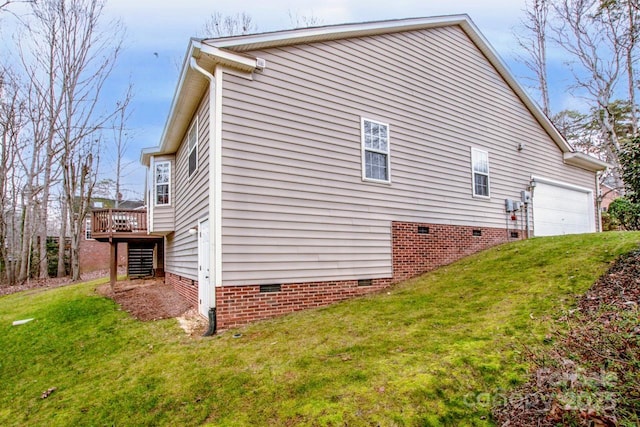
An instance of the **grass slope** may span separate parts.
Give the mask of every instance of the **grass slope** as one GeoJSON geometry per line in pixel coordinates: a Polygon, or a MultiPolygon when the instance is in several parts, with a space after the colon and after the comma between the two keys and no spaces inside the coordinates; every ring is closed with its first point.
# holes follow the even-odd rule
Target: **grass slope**
{"type": "Polygon", "coordinates": [[[126,315],[110,300],[94,295],[95,282],[41,292],[26,292],[0,298],[0,425],[475,425],[491,425],[489,403],[499,392],[524,380],[528,369],[516,352],[521,344],[537,346],[548,329],[548,317],[573,304],[575,295],[585,291],[617,256],[634,248],[640,241],[640,233],[610,233],[534,239],[498,247],[390,289],[385,293],[259,323],[210,338],[191,338],[184,335],[173,319],[142,324],[126,315]],[[33,317],[37,320],[20,326],[11,326],[12,321],[33,317]],[[52,386],[57,389],[44,400],[41,394],[52,386]]]}

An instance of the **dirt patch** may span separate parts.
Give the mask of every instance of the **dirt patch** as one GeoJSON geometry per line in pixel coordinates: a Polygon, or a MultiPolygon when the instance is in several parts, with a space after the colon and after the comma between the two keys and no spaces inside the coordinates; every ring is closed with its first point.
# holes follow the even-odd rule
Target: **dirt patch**
{"type": "Polygon", "coordinates": [[[184,315],[191,307],[187,300],[175,291],[171,285],[165,284],[163,279],[159,278],[152,279],[140,279],[121,281],[117,282],[113,288],[108,284],[99,286],[96,290],[98,293],[112,299],[121,306],[121,308],[129,313],[134,317],[142,321],[150,321],[176,317],[184,315]]]}

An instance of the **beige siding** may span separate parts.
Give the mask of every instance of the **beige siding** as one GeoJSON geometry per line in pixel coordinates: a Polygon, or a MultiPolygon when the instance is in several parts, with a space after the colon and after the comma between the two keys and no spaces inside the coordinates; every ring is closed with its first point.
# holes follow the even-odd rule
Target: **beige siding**
{"type": "Polygon", "coordinates": [[[387,277],[391,275],[391,220],[497,227],[505,227],[504,198],[515,199],[525,189],[532,174],[594,188],[594,174],[563,164],[561,152],[467,36],[457,26],[415,32],[279,48],[253,53],[267,60],[267,68],[251,81],[226,74],[223,90],[223,284],[277,283],[387,277]],[[390,124],[391,166],[391,185],[361,181],[361,116],[390,124]],[[472,198],[471,146],[490,152],[491,199],[472,198]],[[519,143],[525,143],[524,151],[516,150],[519,143]]]}
{"type": "MultiPolygon", "coordinates": [[[[159,156],[154,156],[154,163],[169,161],[171,174],[170,179],[170,205],[166,206],[155,206],[155,189],[152,189],[151,203],[154,204],[152,213],[153,217],[153,229],[149,232],[156,233],[163,233],[173,231],[175,227],[175,203],[174,199],[175,189],[175,180],[176,176],[175,171],[175,155],[163,155],[159,156]]],[[[151,185],[155,185],[155,181],[153,177],[155,171],[152,171],[151,178],[152,176],[151,185]]]]}
{"type": "Polygon", "coordinates": [[[209,100],[208,91],[197,110],[198,124],[198,168],[190,178],[188,174],[188,145],[186,141],[186,136],[176,154],[174,198],[175,206],[175,232],[168,235],[166,239],[166,271],[192,279],[197,281],[197,264],[198,260],[197,249],[197,234],[189,234],[188,230],[198,224],[198,220],[208,216],[208,192],[209,180],[208,173],[209,151],[209,100]]]}

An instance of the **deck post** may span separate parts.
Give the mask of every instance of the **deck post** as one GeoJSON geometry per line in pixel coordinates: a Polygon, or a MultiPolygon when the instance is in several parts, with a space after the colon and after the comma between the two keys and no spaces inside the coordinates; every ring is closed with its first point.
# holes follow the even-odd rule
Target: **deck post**
{"type": "Polygon", "coordinates": [[[118,242],[111,240],[110,243],[110,285],[112,289],[113,289],[117,280],[118,248],[118,242]]]}

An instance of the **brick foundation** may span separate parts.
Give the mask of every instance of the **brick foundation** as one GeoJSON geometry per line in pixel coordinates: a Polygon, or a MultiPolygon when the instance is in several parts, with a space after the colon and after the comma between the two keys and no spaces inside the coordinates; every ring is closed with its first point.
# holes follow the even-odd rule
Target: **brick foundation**
{"type": "Polygon", "coordinates": [[[257,320],[270,318],[305,309],[324,306],[347,299],[375,292],[388,287],[391,283],[390,279],[372,279],[370,284],[360,287],[357,280],[292,284],[282,284],[279,292],[260,292],[260,286],[228,286],[216,288],[217,322],[218,329],[222,330],[241,325],[257,320]]]}
{"type": "MultiPolygon", "coordinates": [[[[281,284],[279,290],[267,292],[258,285],[216,287],[217,323],[218,331],[242,325],[258,320],[270,318],[310,308],[325,306],[343,300],[379,291],[391,285],[458,260],[464,257],[488,248],[508,241],[523,238],[523,233],[519,232],[517,238],[512,238],[505,229],[482,227],[445,225],[424,223],[392,222],[393,266],[393,277],[372,280],[368,283],[360,283],[356,280],[335,281],[293,284],[281,284]]],[[[166,280],[196,308],[198,300],[198,282],[167,272],[166,280]]]]}
{"type": "Polygon", "coordinates": [[[416,276],[441,266],[449,264],[462,258],[493,246],[513,240],[517,240],[523,237],[523,232],[518,232],[518,238],[511,238],[504,229],[484,227],[462,226],[422,223],[392,222],[393,251],[393,279],[394,283],[416,276]]]}
{"type": "Polygon", "coordinates": [[[194,308],[198,306],[198,282],[172,273],[166,273],[165,278],[165,283],[169,284],[193,306],[194,308]]]}

